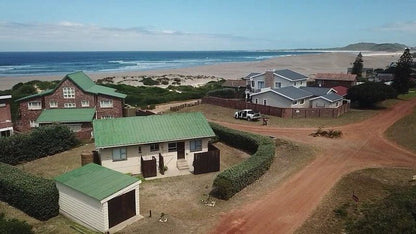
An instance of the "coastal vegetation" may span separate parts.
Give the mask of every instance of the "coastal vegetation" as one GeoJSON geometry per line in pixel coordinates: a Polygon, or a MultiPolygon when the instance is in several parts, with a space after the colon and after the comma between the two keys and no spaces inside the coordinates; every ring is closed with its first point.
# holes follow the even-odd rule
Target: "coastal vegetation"
{"type": "Polygon", "coordinates": [[[357,103],[361,107],[369,108],[374,107],[378,103],[387,99],[393,99],[397,97],[397,91],[390,86],[381,83],[371,82],[367,82],[362,84],[354,86],[348,89],[347,98],[351,100],[352,103],[357,103]]]}

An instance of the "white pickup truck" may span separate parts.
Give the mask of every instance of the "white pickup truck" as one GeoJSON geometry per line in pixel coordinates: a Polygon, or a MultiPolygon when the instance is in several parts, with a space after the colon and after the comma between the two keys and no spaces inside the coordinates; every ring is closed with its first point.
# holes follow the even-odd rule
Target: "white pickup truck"
{"type": "Polygon", "coordinates": [[[251,109],[245,109],[237,111],[236,111],[234,115],[234,118],[239,119],[245,119],[249,121],[256,120],[260,119],[261,117],[260,113],[259,112],[255,112],[251,109]]]}

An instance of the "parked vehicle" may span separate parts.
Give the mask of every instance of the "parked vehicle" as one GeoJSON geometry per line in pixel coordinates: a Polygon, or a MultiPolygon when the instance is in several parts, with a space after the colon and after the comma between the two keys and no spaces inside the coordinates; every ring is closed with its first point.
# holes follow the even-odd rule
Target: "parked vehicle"
{"type": "Polygon", "coordinates": [[[239,119],[245,119],[249,121],[256,120],[260,119],[261,117],[260,113],[259,112],[255,112],[251,109],[242,109],[244,110],[240,110],[236,112],[235,111],[234,118],[239,119]]]}

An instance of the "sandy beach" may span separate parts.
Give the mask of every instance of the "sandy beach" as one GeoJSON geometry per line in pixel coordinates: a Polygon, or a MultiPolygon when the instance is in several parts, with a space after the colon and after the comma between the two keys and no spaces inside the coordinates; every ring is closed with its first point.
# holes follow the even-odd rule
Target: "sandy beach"
{"type": "MultiPolygon", "coordinates": [[[[184,68],[156,70],[138,71],[129,71],[113,73],[96,73],[86,72],[89,76],[95,80],[107,77],[115,77],[116,80],[119,80],[134,76],[141,76],[145,75],[154,76],[158,76],[170,74],[176,74],[194,76],[202,75],[207,76],[213,76],[226,79],[238,79],[243,77],[252,72],[262,72],[269,69],[290,69],[305,75],[310,76],[317,73],[324,72],[341,72],[346,73],[348,67],[351,67],[358,52],[331,52],[327,53],[302,55],[279,57],[267,60],[250,62],[236,62],[184,68]]],[[[363,52],[364,67],[377,68],[384,68],[392,62],[396,62],[402,53],[367,52],[363,52]]],[[[26,82],[32,80],[60,80],[62,76],[55,75],[53,76],[36,76],[14,77],[0,77],[0,90],[10,89],[14,85],[20,82],[26,82]]],[[[197,83],[200,83],[204,80],[198,80],[197,83]]],[[[212,80],[208,78],[206,81],[212,80]]]]}

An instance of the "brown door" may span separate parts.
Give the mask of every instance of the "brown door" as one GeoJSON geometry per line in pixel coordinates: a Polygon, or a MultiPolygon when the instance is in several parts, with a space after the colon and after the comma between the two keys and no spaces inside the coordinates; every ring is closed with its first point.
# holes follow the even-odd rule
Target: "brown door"
{"type": "Polygon", "coordinates": [[[135,190],[134,190],[120,196],[114,198],[109,201],[108,202],[108,208],[109,226],[110,228],[136,215],[135,200],[135,190]]]}
{"type": "Polygon", "coordinates": [[[183,142],[177,142],[177,159],[184,159],[185,157],[185,143],[183,142]]]}

